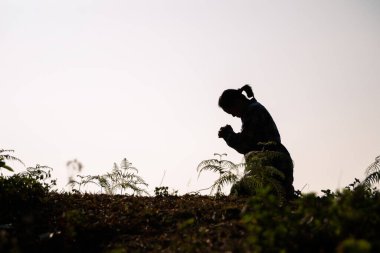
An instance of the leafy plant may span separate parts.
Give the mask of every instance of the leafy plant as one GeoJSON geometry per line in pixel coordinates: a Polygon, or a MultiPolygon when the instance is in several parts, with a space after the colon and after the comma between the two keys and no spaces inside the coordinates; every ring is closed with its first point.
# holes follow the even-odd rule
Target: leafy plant
{"type": "Polygon", "coordinates": [[[380,156],[376,156],[375,160],[371,165],[370,164],[366,170],[366,174],[367,176],[363,182],[365,185],[370,186],[376,183],[379,183],[380,181],[380,156]]]}
{"type": "Polygon", "coordinates": [[[21,173],[20,174],[30,178],[34,179],[50,189],[51,187],[56,186],[56,179],[51,179],[51,172],[53,170],[51,167],[47,166],[42,166],[38,164],[34,167],[28,167],[26,171],[21,173]],[[50,178],[50,181],[47,180],[49,180],[50,178]]]}
{"type": "Polygon", "coordinates": [[[225,185],[230,184],[234,184],[240,179],[239,170],[241,167],[245,167],[243,163],[237,164],[227,160],[223,160],[222,157],[228,155],[224,153],[222,154],[214,153],[214,156],[219,156],[219,159],[213,159],[205,160],[200,163],[197,168],[198,174],[198,179],[202,171],[210,171],[219,173],[219,178],[215,181],[211,187],[211,195],[216,189],[216,195],[222,195],[222,189],[225,185]]]}
{"type": "Polygon", "coordinates": [[[149,186],[141,177],[137,175],[138,171],[125,157],[118,166],[115,162],[112,171],[103,175],[89,176],[82,176],[78,175],[81,181],[77,181],[72,179],[69,183],[72,187],[79,186],[78,190],[73,189],[76,192],[80,192],[80,187],[92,183],[97,185],[101,187],[101,191],[103,191],[107,194],[117,194],[118,190],[121,194],[126,193],[127,190],[132,190],[132,195],[137,194],[135,195],[149,194],[146,190],[141,187],[144,186],[149,186]]]}
{"type": "Polygon", "coordinates": [[[242,252],[378,252],[379,246],[377,233],[380,223],[378,212],[380,205],[380,192],[362,186],[356,178],[353,183],[342,190],[335,191],[325,190],[321,197],[313,193],[304,194],[299,198],[292,201],[290,205],[279,205],[277,196],[270,193],[270,188],[265,188],[258,190],[257,194],[250,198],[242,213],[241,221],[247,233],[242,252]]]}
{"type": "Polygon", "coordinates": [[[22,213],[26,213],[27,210],[32,212],[37,211],[37,207],[41,205],[44,199],[49,193],[49,186],[43,184],[35,178],[31,177],[26,174],[19,173],[8,177],[0,176],[0,201],[1,205],[0,212],[0,224],[10,222],[18,217],[22,213]]]}
{"type": "Polygon", "coordinates": [[[240,181],[238,185],[235,185],[235,189],[232,189],[231,192],[238,195],[253,195],[260,189],[267,187],[271,188],[279,197],[284,197],[285,193],[285,190],[280,180],[284,179],[284,174],[273,165],[276,164],[276,160],[282,160],[284,155],[280,152],[272,151],[252,151],[245,156],[246,164],[245,172],[243,177],[240,181]]]}
{"type": "Polygon", "coordinates": [[[69,181],[68,186],[69,184],[72,188],[71,190],[76,193],[80,193],[81,191],[81,187],[86,185],[90,183],[96,184],[96,185],[100,186],[95,180],[97,176],[85,175],[87,176],[77,175],[77,178],[79,178],[79,180],[76,180],[72,178],[69,178],[69,181]],[[78,186],[78,188],[77,189],[74,187],[78,186]]]}
{"type": "Polygon", "coordinates": [[[291,158],[282,152],[271,151],[272,147],[276,143],[270,142],[266,143],[258,143],[263,147],[261,151],[253,151],[245,155],[245,163],[235,164],[230,161],[221,159],[227,154],[214,154],[215,156],[219,156],[219,159],[213,159],[202,161],[198,166],[197,170],[199,173],[198,178],[202,171],[208,170],[219,173],[219,178],[215,181],[211,187],[204,189],[205,190],[211,188],[211,194],[216,188],[216,194],[220,195],[222,191],[222,187],[228,184],[233,184],[231,190],[230,194],[234,195],[249,196],[255,195],[258,190],[267,187],[271,188],[271,193],[279,196],[281,200],[292,196],[289,194],[294,194],[292,185],[288,186],[286,181],[285,174],[278,168],[285,169],[292,168],[293,164],[291,158]],[[243,175],[240,175],[239,170],[240,166],[245,168],[243,175]]]}
{"type": "MultiPolygon", "coordinates": [[[[28,167],[26,171],[9,176],[0,175],[0,202],[4,208],[0,208],[0,224],[4,222],[9,222],[18,218],[21,213],[30,212],[38,212],[38,210],[47,196],[52,186],[56,185],[56,180],[47,180],[51,178],[51,168],[47,166],[41,166],[37,164],[36,167],[28,167]]],[[[2,149],[0,152],[0,167],[12,171],[14,170],[5,164],[5,160],[17,161],[25,165],[19,158],[9,155],[8,152],[15,152],[12,150],[6,150],[2,149]]]]}
{"type": "Polygon", "coordinates": [[[10,150],[0,149],[0,169],[3,168],[9,171],[13,172],[13,169],[9,166],[7,165],[5,161],[7,160],[12,161],[17,161],[24,165],[25,166],[23,162],[18,158],[8,154],[10,153],[8,152],[14,152],[14,150],[10,150]]]}
{"type": "Polygon", "coordinates": [[[107,173],[106,175],[99,177],[98,181],[101,186],[105,189],[107,193],[111,194],[115,194],[117,190],[120,190],[120,194],[123,194],[123,191],[130,189],[132,190],[134,194],[140,195],[144,193],[148,194],[147,191],[140,187],[140,185],[148,186],[147,184],[141,177],[137,175],[138,171],[125,157],[121,162],[119,167],[115,162],[111,173],[107,173]]]}

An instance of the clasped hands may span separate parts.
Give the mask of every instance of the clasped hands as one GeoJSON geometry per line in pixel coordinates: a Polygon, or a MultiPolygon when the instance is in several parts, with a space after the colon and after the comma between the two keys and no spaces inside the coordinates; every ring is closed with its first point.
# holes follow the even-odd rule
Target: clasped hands
{"type": "Polygon", "coordinates": [[[220,138],[224,138],[228,136],[229,134],[233,132],[233,130],[231,126],[230,125],[226,125],[226,126],[220,128],[219,132],[218,133],[218,137],[220,138]]]}

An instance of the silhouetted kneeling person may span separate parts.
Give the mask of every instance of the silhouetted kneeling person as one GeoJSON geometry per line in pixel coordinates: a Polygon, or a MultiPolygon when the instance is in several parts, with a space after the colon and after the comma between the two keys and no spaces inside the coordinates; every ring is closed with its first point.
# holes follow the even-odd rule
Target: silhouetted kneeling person
{"type": "Polygon", "coordinates": [[[285,158],[284,160],[275,162],[271,165],[285,174],[285,179],[278,179],[284,187],[286,193],[286,197],[289,198],[294,195],[293,180],[293,163],[288,151],[281,142],[280,134],[274,121],[269,113],[264,106],[259,103],[254,97],[253,91],[248,84],[237,90],[233,89],[225,90],[219,98],[219,106],[227,113],[232,115],[232,116],[241,118],[242,122],[242,128],[240,133],[235,133],[230,125],[225,126],[220,128],[219,133],[219,137],[224,139],[229,146],[238,152],[245,155],[252,151],[261,151],[264,149],[270,151],[275,151],[283,153],[285,158]],[[261,143],[270,143],[272,144],[264,147],[261,143]],[[247,94],[248,98],[242,93],[244,92],[247,94]]]}

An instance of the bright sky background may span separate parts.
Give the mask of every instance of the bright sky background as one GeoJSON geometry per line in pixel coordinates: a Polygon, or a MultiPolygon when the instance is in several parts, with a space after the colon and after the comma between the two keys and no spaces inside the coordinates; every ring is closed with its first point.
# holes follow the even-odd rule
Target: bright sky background
{"type": "Polygon", "coordinates": [[[288,148],[295,162],[295,188],[305,192],[344,187],[353,181],[355,177],[362,179],[366,168],[380,152],[380,0],[265,1],[179,0],[93,1],[89,0],[43,1],[0,0],[0,148],[16,150],[14,154],[30,166],[38,164],[51,166],[61,188],[67,181],[66,162],[76,158],[84,164],[83,174],[100,174],[110,170],[114,162],[119,162],[125,157],[139,169],[139,173],[149,185],[150,193],[159,185],[166,170],[162,185],[179,190],[180,194],[210,186],[217,176],[206,172],[197,180],[196,167],[202,160],[212,158],[214,153],[228,153],[227,159],[240,163],[243,157],[216,136],[220,127],[230,123],[237,132],[241,126],[240,120],[224,113],[217,105],[218,97],[226,88],[238,88],[247,83],[252,85],[256,97],[271,113],[280,131],[284,145],[288,148]]]}

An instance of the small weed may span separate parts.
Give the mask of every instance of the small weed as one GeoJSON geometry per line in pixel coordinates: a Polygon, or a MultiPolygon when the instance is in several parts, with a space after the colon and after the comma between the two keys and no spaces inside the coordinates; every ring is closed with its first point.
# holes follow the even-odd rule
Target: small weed
{"type": "Polygon", "coordinates": [[[169,187],[165,186],[161,186],[159,187],[155,187],[155,188],[154,192],[156,197],[161,197],[176,196],[178,195],[178,191],[176,190],[172,190],[171,194],[170,192],[169,194],[169,187]]]}
{"type": "Polygon", "coordinates": [[[168,187],[162,186],[164,187],[155,187],[155,188],[154,192],[156,197],[167,197],[169,196],[168,187]]]}

